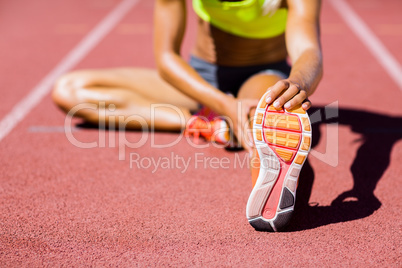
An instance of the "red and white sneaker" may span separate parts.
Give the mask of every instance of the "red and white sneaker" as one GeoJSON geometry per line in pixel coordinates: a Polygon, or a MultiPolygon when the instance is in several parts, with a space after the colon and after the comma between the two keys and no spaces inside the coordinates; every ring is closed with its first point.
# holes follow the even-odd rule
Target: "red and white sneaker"
{"type": "Polygon", "coordinates": [[[193,135],[195,143],[198,143],[200,137],[204,138],[206,141],[215,142],[222,145],[230,145],[230,134],[229,127],[226,121],[217,114],[208,108],[204,107],[195,115],[193,115],[187,123],[184,135],[188,137],[193,135]]]}
{"type": "Polygon", "coordinates": [[[307,113],[300,107],[290,110],[282,109],[278,109],[272,106],[268,106],[265,100],[267,94],[264,94],[258,104],[253,122],[253,136],[256,148],[255,154],[258,161],[253,161],[258,165],[252,165],[253,189],[248,200],[246,213],[248,221],[256,230],[267,231],[277,231],[282,229],[289,221],[294,209],[299,173],[308,155],[311,145],[311,124],[307,113]]]}
{"type": "Polygon", "coordinates": [[[215,142],[222,145],[228,145],[230,141],[230,134],[228,125],[225,120],[220,118],[216,118],[210,121],[204,117],[198,116],[193,116],[188,122],[184,134],[187,137],[194,136],[194,143],[199,143],[199,138],[201,137],[205,140],[209,142],[215,142]]]}

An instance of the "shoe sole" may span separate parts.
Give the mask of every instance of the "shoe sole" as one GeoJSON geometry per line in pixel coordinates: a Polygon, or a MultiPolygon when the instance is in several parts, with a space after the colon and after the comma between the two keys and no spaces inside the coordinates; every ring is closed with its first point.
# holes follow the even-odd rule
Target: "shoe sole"
{"type": "Polygon", "coordinates": [[[246,213],[248,221],[256,230],[263,231],[279,231],[288,223],[293,213],[296,197],[296,190],[300,171],[308,155],[311,145],[311,124],[307,113],[300,107],[289,111],[285,109],[277,109],[272,106],[268,106],[265,100],[267,92],[261,99],[257,107],[253,122],[253,135],[255,144],[260,160],[260,168],[258,178],[248,200],[246,213]]]}

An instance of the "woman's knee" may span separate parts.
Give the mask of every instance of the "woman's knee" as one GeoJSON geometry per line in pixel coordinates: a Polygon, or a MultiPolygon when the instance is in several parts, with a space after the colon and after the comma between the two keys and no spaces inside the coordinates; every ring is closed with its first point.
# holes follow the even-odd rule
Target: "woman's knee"
{"type": "Polygon", "coordinates": [[[268,88],[272,86],[277,82],[283,78],[279,76],[270,74],[256,74],[251,77],[247,80],[244,83],[241,87],[238,94],[238,98],[244,99],[247,98],[259,98],[266,92],[268,88]]]}
{"type": "MultiPolygon", "coordinates": [[[[272,86],[280,80],[284,78],[276,75],[266,74],[256,74],[251,77],[242,85],[238,94],[238,99],[255,99],[257,100],[261,98],[267,90],[268,88],[272,86]]],[[[253,118],[256,110],[255,108],[251,108],[249,112],[249,118],[253,118]]]]}

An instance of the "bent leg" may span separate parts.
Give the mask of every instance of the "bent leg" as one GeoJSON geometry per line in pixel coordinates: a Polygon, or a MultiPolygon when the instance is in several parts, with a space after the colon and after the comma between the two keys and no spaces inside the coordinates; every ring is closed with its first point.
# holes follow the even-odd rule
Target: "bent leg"
{"type": "Polygon", "coordinates": [[[249,78],[241,87],[238,94],[238,99],[244,99],[251,98],[260,99],[262,95],[266,92],[268,88],[272,86],[277,82],[283,78],[279,76],[271,74],[267,74],[261,73],[262,74],[257,74],[249,78]]]}
{"type": "Polygon", "coordinates": [[[144,121],[158,130],[179,130],[183,128],[186,120],[190,117],[190,110],[196,110],[198,107],[197,103],[177,90],[161,79],[155,70],[130,68],[121,68],[117,69],[93,70],[76,71],[66,74],[58,80],[52,94],[53,99],[58,106],[67,113],[74,107],[81,106],[73,115],[79,117],[91,123],[98,123],[100,122],[108,124],[113,121],[117,124],[125,120],[126,128],[140,129],[144,121]],[[142,118],[142,123],[136,120],[128,120],[134,116],[138,118],[138,116],[142,118]],[[151,104],[158,104],[157,108],[151,111],[151,104]]]}
{"type": "Polygon", "coordinates": [[[281,78],[271,77],[261,77],[261,76],[247,82],[250,87],[244,90],[244,96],[256,98],[261,98],[256,109],[254,119],[252,124],[255,143],[254,157],[251,163],[254,164],[251,168],[253,183],[253,189],[250,194],[247,204],[246,214],[250,224],[257,230],[272,231],[282,230],[290,221],[294,209],[296,197],[296,190],[299,179],[299,174],[308,155],[310,149],[311,139],[311,126],[308,116],[304,110],[299,107],[287,110],[276,108],[267,104],[264,98],[268,95],[266,89],[281,78]]]}
{"type": "MultiPolygon", "coordinates": [[[[275,75],[261,74],[256,74],[247,80],[242,86],[238,94],[238,99],[260,99],[267,89],[283,78],[279,76],[275,75]]],[[[258,177],[260,164],[258,153],[256,149],[254,149],[253,154],[250,159],[251,162],[250,167],[252,178],[252,185],[254,186],[258,177]]],[[[256,109],[252,109],[249,115],[252,120],[253,117],[256,109]]],[[[250,119],[250,129],[252,126],[252,121],[250,119]]]]}

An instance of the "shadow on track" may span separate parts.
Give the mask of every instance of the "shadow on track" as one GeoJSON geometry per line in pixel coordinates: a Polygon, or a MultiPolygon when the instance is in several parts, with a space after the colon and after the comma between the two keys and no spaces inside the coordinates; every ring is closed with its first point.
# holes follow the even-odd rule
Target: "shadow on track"
{"type": "MultiPolygon", "coordinates": [[[[298,188],[294,216],[286,231],[299,231],[335,223],[350,221],[363,218],[372,214],[381,207],[381,203],[374,194],[375,187],[388,167],[390,162],[390,156],[393,145],[402,137],[402,117],[393,117],[375,113],[358,110],[339,108],[339,117],[328,120],[324,120],[312,124],[313,147],[317,145],[321,137],[320,128],[324,124],[337,123],[351,127],[352,132],[361,134],[361,140],[362,144],[357,151],[356,156],[350,168],[354,180],[353,188],[344,192],[332,201],[331,206],[322,206],[309,204],[309,201],[314,180],[314,171],[310,164],[306,162],[300,175],[300,180],[298,188]]],[[[312,114],[316,111],[323,113],[325,107],[312,107],[308,114],[312,114]]],[[[342,180],[342,176],[334,179],[342,180]]]]}

